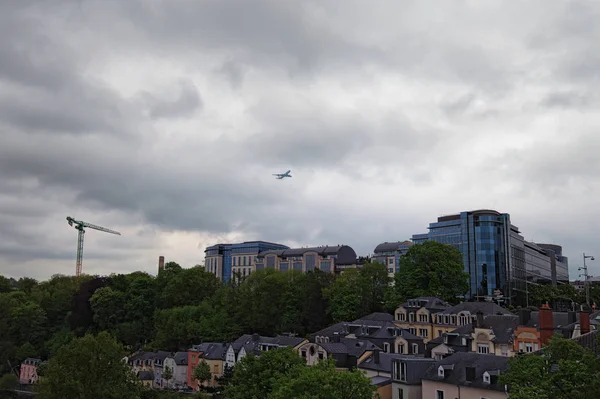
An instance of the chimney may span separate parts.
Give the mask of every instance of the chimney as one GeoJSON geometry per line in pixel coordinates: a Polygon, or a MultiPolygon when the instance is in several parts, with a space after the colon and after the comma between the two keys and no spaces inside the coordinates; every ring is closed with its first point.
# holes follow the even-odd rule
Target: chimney
{"type": "Polygon", "coordinates": [[[583,335],[590,332],[590,315],[589,310],[587,307],[581,306],[580,315],[580,334],[583,335]]]}
{"type": "Polygon", "coordinates": [[[159,272],[164,269],[164,256],[159,256],[158,264],[158,268],[159,272]]]}
{"type": "Polygon", "coordinates": [[[378,349],[375,349],[373,352],[373,363],[377,365],[380,363],[380,354],[378,349]]]}
{"type": "Polygon", "coordinates": [[[531,318],[531,309],[525,309],[527,308],[523,309],[520,309],[519,312],[519,324],[525,327],[530,320],[531,318]]]}
{"type": "Polygon", "coordinates": [[[547,302],[541,306],[539,310],[539,325],[540,337],[541,345],[544,346],[548,344],[548,342],[553,335],[554,334],[553,315],[552,309],[549,306],[547,302]]]}

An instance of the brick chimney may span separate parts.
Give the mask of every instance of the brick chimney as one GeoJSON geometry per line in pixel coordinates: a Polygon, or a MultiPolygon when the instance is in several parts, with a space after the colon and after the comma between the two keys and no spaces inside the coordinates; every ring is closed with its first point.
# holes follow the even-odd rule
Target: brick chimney
{"type": "Polygon", "coordinates": [[[548,304],[547,302],[541,306],[539,310],[539,325],[540,337],[541,345],[544,346],[548,344],[548,342],[554,333],[553,314],[552,310],[548,304]]]}
{"type": "Polygon", "coordinates": [[[165,264],[164,263],[164,256],[159,256],[158,267],[159,272],[164,269],[165,264]]]}
{"type": "Polygon", "coordinates": [[[587,307],[581,306],[580,315],[580,334],[582,335],[590,332],[590,315],[589,311],[587,307]]]}

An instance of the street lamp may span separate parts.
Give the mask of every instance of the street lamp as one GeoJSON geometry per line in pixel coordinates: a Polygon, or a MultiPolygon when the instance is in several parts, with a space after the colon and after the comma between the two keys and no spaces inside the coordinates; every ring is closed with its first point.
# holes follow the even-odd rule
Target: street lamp
{"type": "Polygon", "coordinates": [[[580,267],[579,270],[583,270],[585,272],[579,276],[584,276],[585,279],[584,282],[586,294],[586,302],[588,306],[590,305],[589,290],[589,284],[588,280],[589,276],[587,270],[586,259],[595,260],[594,256],[588,255],[587,256],[584,252],[583,255],[583,267],[580,267]]]}

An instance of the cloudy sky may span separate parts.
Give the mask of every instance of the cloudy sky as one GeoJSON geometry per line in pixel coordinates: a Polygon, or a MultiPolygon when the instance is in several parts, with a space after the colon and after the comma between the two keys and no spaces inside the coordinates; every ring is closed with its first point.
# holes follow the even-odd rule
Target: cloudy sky
{"type": "Polygon", "coordinates": [[[349,244],[360,254],[369,254],[379,242],[401,240],[422,232],[440,215],[487,207],[509,213],[527,240],[562,244],[575,278],[584,251],[599,256],[589,273],[600,275],[599,219],[600,123],[600,3],[589,1],[499,1],[289,0],[0,0],[0,272],[6,275],[46,278],[55,273],[74,274],[77,233],[64,219],[69,216],[120,231],[122,237],[87,230],[83,272],[103,274],[143,270],[155,273],[159,254],[188,267],[203,262],[203,247],[216,242],[261,239],[294,245],[349,244]],[[270,174],[292,169],[293,179],[277,180],[270,174]]]}

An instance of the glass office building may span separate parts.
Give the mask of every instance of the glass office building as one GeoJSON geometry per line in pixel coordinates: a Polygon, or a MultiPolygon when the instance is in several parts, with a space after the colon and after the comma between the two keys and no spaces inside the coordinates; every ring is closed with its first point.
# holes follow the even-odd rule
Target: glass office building
{"type": "Polygon", "coordinates": [[[431,240],[453,246],[462,253],[465,270],[469,275],[470,290],[467,296],[470,299],[482,299],[493,296],[496,290],[500,290],[509,304],[527,303],[528,284],[555,284],[568,282],[568,259],[562,256],[562,248],[556,245],[538,244],[525,241],[518,228],[511,223],[510,215],[492,210],[477,210],[439,217],[437,222],[430,224],[428,233],[414,235],[412,241],[416,244],[431,240]]]}

